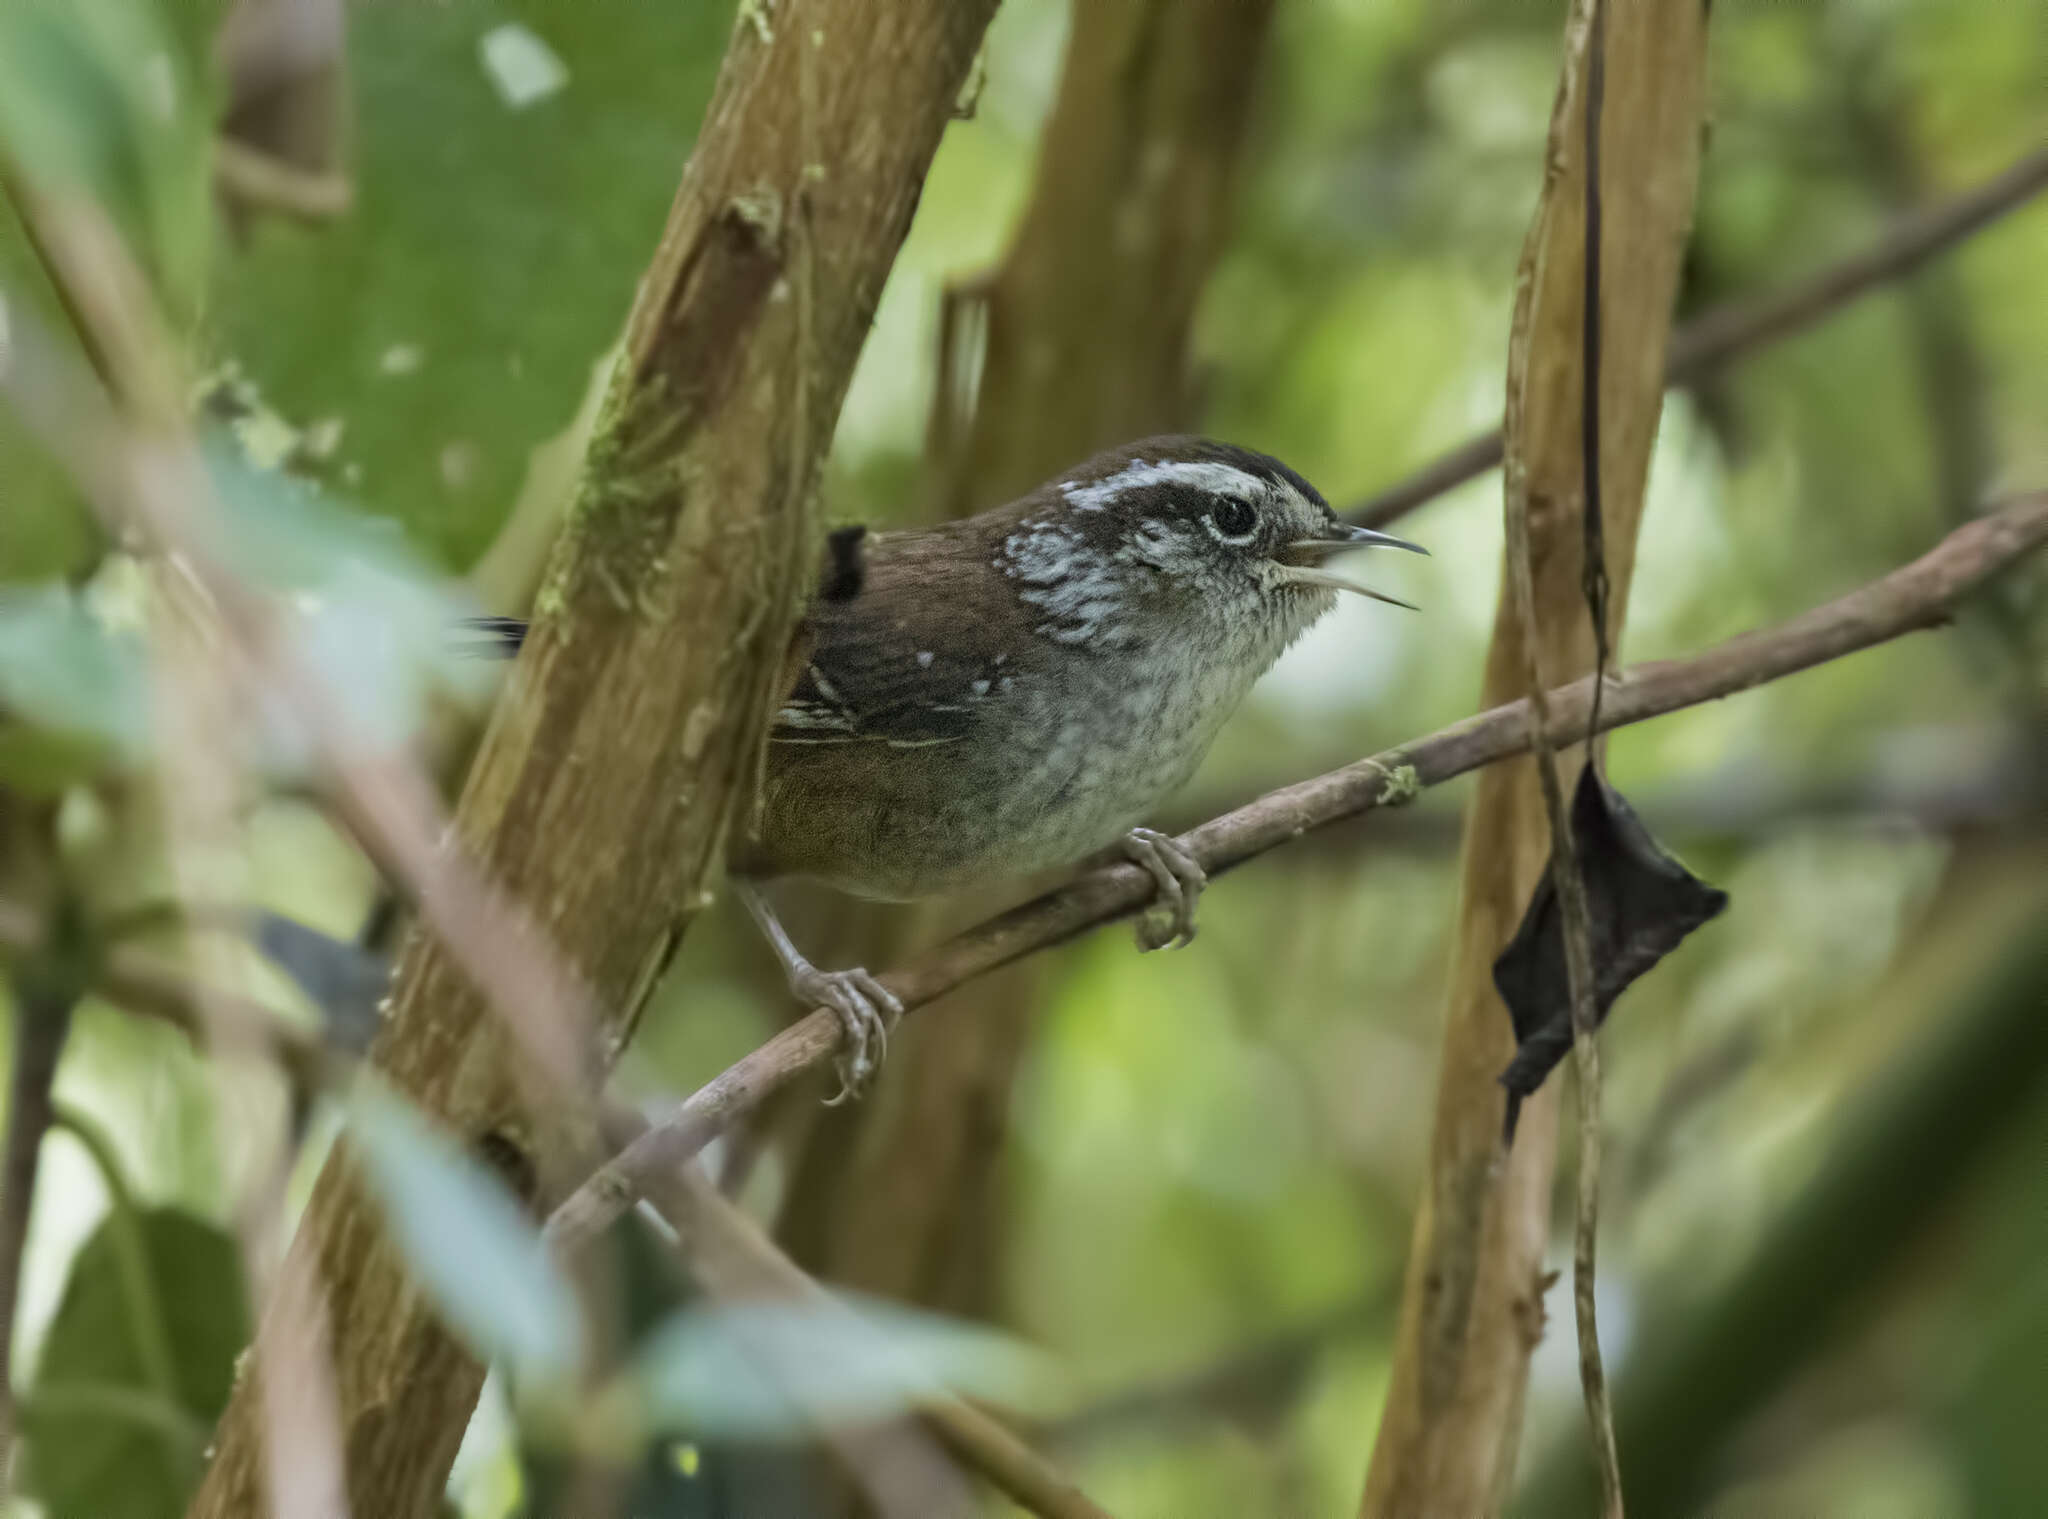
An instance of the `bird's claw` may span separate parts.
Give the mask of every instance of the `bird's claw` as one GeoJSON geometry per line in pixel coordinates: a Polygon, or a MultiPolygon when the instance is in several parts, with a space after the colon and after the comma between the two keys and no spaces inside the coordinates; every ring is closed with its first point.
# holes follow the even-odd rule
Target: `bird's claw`
{"type": "Polygon", "coordinates": [[[841,1021],[843,1036],[842,1052],[834,1059],[840,1090],[826,1104],[834,1107],[861,1095],[886,1057],[889,1031],[905,1011],[900,1000],[864,968],[825,972],[810,968],[792,977],[791,991],[808,1005],[829,1007],[841,1021]]]}
{"type": "Polygon", "coordinates": [[[1129,831],[1121,842],[1125,857],[1151,874],[1157,889],[1155,904],[1137,920],[1135,934],[1141,952],[1169,946],[1184,947],[1194,939],[1196,906],[1207,879],[1201,864],[1175,838],[1142,826],[1129,831]]]}

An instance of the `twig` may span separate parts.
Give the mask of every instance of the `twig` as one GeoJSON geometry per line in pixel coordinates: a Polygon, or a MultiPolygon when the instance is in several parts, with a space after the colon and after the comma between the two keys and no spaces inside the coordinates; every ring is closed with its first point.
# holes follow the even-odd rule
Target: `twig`
{"type": "MultiPolygon", "coordinates": [[[[272,608],[224,566],[214,550],[220,528],[213,496],[179,416],[162,403],[148,412],[150,433],[132,427],[86,385],[71,377],[54,351],[38,341],[28,359],[0,370],[0,385],[41,428],[112,528],[135,530],[187,578],[227,634],[216,651],[252,689],[284,703],[310,734],[345,824],[387,876],[415,894],[426,922],[480,987],[528,1057],[528,1073],[548,1083],[536,1096],[567,1112],[561,1139],[567,1148],[594,1138],[599,1126],[599,1065],[585,1035],[597,1026],[590,999],[543,934],[458,851],[440,847],[450,828],[428,781],[415,765],[370,751],[323,691],[324,683],[274,637],[272,608]]],[[[277,1279],[277,1312],[265,1315],[259,1345],[288,1368],[307,1368],[308,1375],[263,1380],[270,1474],[281,1513],[300,1512],[283,1497],[290,1472],[278,1458],[298,1447],[284,1436],[311,1417],[338,1425],[338,1410],[326,1379],[312,1387],[311,1369],[327,1369],[327,1317],[313,1258],[295,1250],[277,1279]],[[280,1403],[293,1389],[306,1389],[307,1407],[280,1403]]],[[[160,399],[170,389],[140,359],[169,349],[156,338],[160,327],[121,246],[92,208],[84,207],[64,231],[52,272],[79,293],[78,309],[115,355],[113,377],[160,399]]],[[[926,1441],[897,1430],[875,1438],[891,1446],[890,1465],[925,1473],[915,1486],[926,1495],[960,1481],[926,1441]]],[[[345,1512],[338,1445],[333,1460],[306,1461],[293,1489],[309,1496],[309,1512],[345,1512]]],[[[562,1157],[578,1176],[597,1166],[602,1154],[570,1152],[562,1157]]],[[[884,1512],[949,1513],[959,1506],[943,1500],[938,1507],[884,1503],[884,1512]]]]}
{"type": "MultiPolygon", "coordinates": [[[[1994,827],[2025,832],[2048,827],[2042,784],[2034,779],[2026,761],[2018,756],[1979,763],[1960,761],[1945,775],[1858,773],[1801,777],[1772,775],[1745,758],[1681,785],[1664,787],[1631,803],[1655,837],[1697,841],[1780,836],[1786,828],[1832,828],[1880,835],[1899,831],[1937,835],[1994,827]]],[[[1458,809],[1449,804],[1420,806],[1385,816],[1370,831],[1374,847],[1435,856],[1457,848],[1463,827],[1458,809]]],[[[1247,786],[1226,794],[1222,788],[1177,812],[1178,822],[1163,829],[1173,833],[1216,814],[1241,798],[1271,788],[1247,786]]],[[[1368,834],[1332,829],[1304,842],[1303,849],[1347,859],[1368,834]]],[[[1872,753],[1900,753],[1877,741],[1872,753]]]]}
{"type": "Polygon", "coordinates": [[[242,205],[276,212],[302,221],[317,222],[335,219],[348,213],[354,205],[354,184],[348,176],[332,171],[311,171],[232,137],[221,134],[213,143],[213,172],[217,189],[242,205]]]}
{"type": "MultiPolygon", "coordinates": [[[[1887,282],[1910,274],[1922,263],[1992,223],[2048,186],[2048,149],[2023,158],[1991,180],[1953,198],[1898,217],[1871,245],[1783,290],[1729,300],[1695,318],[1673,335],[1667,362],[1667,384],[1677,385],[1700,379],[1730,361],[1801,332],[1846,303],[1887,282]]],[[[1380,527],[1502,462],[1503,432],[1498,426],[1455,447],[1404,480],[1344,509],[1347,521],[1380,527]]]]}
{"type": "MultiPolygon", "coordinates": [[[[204,1050],[208,1026],[201,1020],[192,980],[169,962],[147,951],[118,946],[108,952],[94,974],[94,991],[123,1010],[179,1029],[204,1050]]],[[[208,993],[213,1007],[232,1021],[238,1038],[260,1048],[308,1089],[332,1085],[348,1053],[330,1050],[317,1038],[257,1001],[215,988],[208,993]]],[[[33,950],[43,930],[37,915],[20,904],[0,899],[0,948],[19,954],[33,950]]]]}
{"type": "MultiPolygon", "coordinates": [[[[1500,1141],[1515,1117],[1499,1083],[1521,1033],[1503,1006],[1498,959],[1554,857],[1539,765],[1518,763],[1480,777],[1467,811],[1455,953],[1446,992],[1425,1207],[1417,1209],[1385,1414],[1376,1431],[1359,1510],[1364,1519],[1498,1510],[1512,1475],[1530,1355],[1539,1336],[1558,1124],[1555,1089],[1529,1106],[1512,1149],[1500,1141]]],[[[1507,493],[1526,498],[1538,653],[1549,679],[1594,671],[1599,655],[1580,608],[1612,563],[1613,617],[1625,615],[1664,380],[1664,351],[1693,208],[1706,95],[1707,9],[1695,0],[1638,0],[1606,17],[1614,64],[1606,79],[1613,257],[1601,294],[1601,316],[1629,338],[1630,359],[1609,376],[1601,451],[1611,490],[1594,551],[1582,399],[1585,332],[1584,132],[1593,23],[1591,0],[1574,0],[1567,18],[1543,161],[1543,180],[1517,269],[1506,388],[1507,493]]],[[[1482,688],[1489,703],[1528,697],[1529,659],[1510,552],[1493,624],[1482,688]]],[[[1596,728],[1604,690],[1592,674],[1587,707],[1551,714],[1553,736],[1596,728]]]]}
{"type": "MultiPolygon", "coordinates": [[[[1610,681],[1600,707],[1602,732],[1729,695],[1943,621],[1954,603],[2048,538],[2048,491],[2015,498],[2004,509],[1956,530],[1914,563],[1774,629],[1742,635],[1691,659],[1645,663],[1610,681]]],[[[1214,876],[1320,827],[1409,799],[1421,790],[1529,748],[1527,700],[1496,707],[1406,745],[1275,792],[1183,834],[1180,840],[1214,876]]],[[[664,1170],[678,1166],[739,1116],[799,1074],[828,1060],[837,1051],[841,1025],[830,1011],[818,1008],[727,1069],[580,1187],[552,1216],[547,1229],[559,1246],[573,1250],[616,1218],[664,1170]]],[[[922,1006],[976,976],[1144,907],[1153,894],[1151,878],[1132,865],[1104,867],[953,938],[914,965],[881,978],[909,1009],[922,1006]]],[[[1586,723],[1592,681],[1582,680],[1550,693],[1555,723],[1568,729],[1586,723]]]]}
{"type": "MultiPolygon", "coordinates": [[[[175,530],[211,505],[211,488],[186,429],[177,353],[145,282],[104,212],[92,201],[70,197],[21,199],[23,218],[36,225],[38,250],[100,361],[110,398],[74,374],[45,342],[15,342],[0,383],[40,428],[115,533],[136,532],[162,550],[164,595],[153,603],[171,636],[184,636],[183,657],[164,658],[164,638],[151,641],[163,678],[159,684],[175,785],[168,785],[175,871],[187,895],[202,888],[193,876],[194,851],[213,851],[229,829],[236,778],[230,762],[220,762],[198,730],[214,717],[224,684],[205,655],[213,612],[246,639],[247,629],[232,626],[240,588],[231,577],[213,572],[215,535],[175,530]]],[[[275,1324],[252,1365],[268,1425],[264,1479],[270,1506],[280,1515],[345,1519],[349,1510],[324,1304],[305,1266],[284,1272],[275,1324]]],[[[251,1297],[260,1319],[270,1304],[272,1238],[266,1226],[283,1196],[289,1157],[281,1134],[266,1173],[257,1174],[236,1209],[237,1233],[251,1297]]],[[[215,1022],[204,1000],[197,1009],[222,1055],[245,1054],[232,1021],[215,1022]]],[[[240,651],[232,638],[222,642],[231,661],[240,651]]]]}
{"type": "Polygon", "coordinates": [[[8,1491],[14,1429],[12,1346],[21,1272],[43,1139],[53,1119],[52,1091],[57,1064],[69,1031],[73,1008],[84,986],[82,959],[85,952],[78,906],[74,900],[59,907],[47,941],[38,942],[14,969],[15,1043],[4,1157],[0,1162],[0,1498],[8,1491]]]}
{"type": "MultiPolygon", "coordinates": [[[[198,1010],[207,1003],[232,1008],[251,1037],[265,1038],[283,1063],[329,1090],[345,1086],[359,1060],[354,1050],[325,1044],[267,1007],[199,983],[137,951],[116,952],[102,967],[92,990],[123,1011],[173,1026],[200,1042],[206,1027],[198,1010]]],[[[946,1446],[1019,1504],[1046,1519],[1109,1519],[1103,1510],[1080,1493],[1068,1479],[992,1418],[960,1400],[945,1400],[919,1409],[946,1446]]],[[[684,1265],[701,1270],[704,1258],[687,1245],[707,1231],[717,1237],[726,1256],[752,1262],[752,1269],[782,1292],[817,1295],[823,1290],[715,1190],[692,1165],[678,1184],[664,1177],[652,1200],[661,1216],[680,1235],[684,1265]]],[[[34,911],[0,898],[0,947],[22,953],[37,944],[41,929],[34,911]]],[[[615,1144],[645,1133],[647,1122],[629,1107],[607,1102],[603,1130],[615,1144]]],[[[57,1120],[91,1142],[67,1114],[57,1120]]]]}
{"type": "Polygon", "coordinates": [[[1027,1511],[1046,1519],[1112,1519],[1109,1514],[1001,1423],[961,1399],[928,1404],[920,1411],[948,1450],[988,1478],[1003,1493],[1027,1511]]]}
{"type": "Polygon", "coordinates": [[[1198,1416],[1249,1419],[1282,1405],[1297,1390],[1333,1343],[1361,1338],[1384,1324],[1398,1301],[1398,1276],[1376,1283],[1332,1309],[1225,1352],[1210,1362],[1121,1389],[1031,1432],[1064,1451],[1132,1431],[1198,1416]]]}
{"type": "MultiPolygon", "coordinates": [[[[721,1193],[694,1161],[656,1176],[648,1197],[679,1234],[679,1248],[693,1273],[714,1296],[771,1295],[818,1303],[830,1302],[829,1296],[721,1193]]],[[[918,1412],[953,1453],[985,1476],[1012,1500],[1043,1519],[1110,1519],[1110,1515],[997,1421],[958,1398],[945,1398],[923,1405],[918,1412]]],[[[626,1121],[629,1129],[646,1130],[636,1114],[626,1121]]]]}
{"type": "MultiPolygon", "coordinates": [[[[1602,1485],[1604,1519],[1622,1519],[1623,1501],[1608,1387],[1598,1334],[1595,1286],[1601,1156],[1600,1079],[1591,920],[1585,877],[1561,780],[1543,668],[1530,539],[1528,471],[1515,459],[1506,470],[1505,519],[1506,557],[1527,661],[1530,734],[1551,841],[1550,875],[1560,911],[1576,1064],[1578,1107],[1573,1286],[1580,1378],[1602,1485]]],[[[1600,506],[1601,268],[1602,220],[1600,152],[1605,80],[1605,4],[1591,0],[1583,115],[1584,212],[1580,382],[1583,543],[1582,582],[1596,650],[1588,728],[1596,727],[1608,656],[1607,570],[1600,506]]],[[[1526,438],[1519,414],[1529,368],[1526,350],[1509,361],[1508,435],[1526,438]]],[[[1590,730],[1582,763],[1591,768],[1599,762],[1590,730]]],[[[1516,345],[1530,339],[1525,322],[1516,322],[1516,345]]],[[[1526,290],[1534,285],[1532,276],[1518,283],[1526,290]]]]}
{"type": "MultiPolygon", "coordinates": [[[[325,1310],[317,1294],[292,1289],[278,1271],[285,1197],[296,1144],[284,1113],[246,1116],[231,1152],[218,1135],[220,1160],[235,1178],[229,1209],[253,1315],[275,1325],[250,1373],[259,1384],[266,1414],[267,1475],[273,1506],[282,1519],[347,1519],[340,1421],[334,1415],[333,1368],[325,1348],[325,1310]]],[[[245,797],[246,778],[229,745],[218,741],[236,706],[229,664],[211,657],[219,641],[211,625],[215,601],[171,560],[153,565],[157,593],[149,599],[149,649],[154,675],[152,696],[164,756],[157,777],[166,818],[170,871],[182,899],[200,906],[226,880],[230,894],[239,898],[247,864],[236,842],[236,817],[245,797]]],[[[233,1112],[239,1080],[271,1071],[261,1042],[244,1039],[241,1026],[215,1015],[208,995],[197,1004],[213,1057],[206,1065],[218,1111],[233,1112]]],[[[219,935],[203,935],[190,946],[205,988],[232,984],[232,947],[219,935]]]]}
{"type": "MultiPolygon", "coordinates": [[[[175,411],[160,409],[153,437],[125,424],[28,321],[17,321],[11,361],[0,373],[0,387],[66,467],[113,531],[137,533],[186,574],[229,635],[217,649],[256,690],[279,701],[310,733],[341,819],[384,872],[418,897],[463,970],[483,988],[528,1057],[523,1073],[546,1080],[556,1101],[595,1090],[595,1060],[579,1032],[589,1027],[589,1000],[580,985],[540,943],[526,916],[485,881],[463,852],[438,847],[449,825],[429,782],[410,764],[371,751],[355,734],[321,678],[274,637],[272,609],[224,567],[215,549],[220,529],[211,486],[175,411]]],[[[109,355],[149,353],[157,322],[112,230],[88,206],[52,229],[53,267],[109,355]]],[[[166,388],[140,356],[110,361],[117,393],[166,388]]]]}

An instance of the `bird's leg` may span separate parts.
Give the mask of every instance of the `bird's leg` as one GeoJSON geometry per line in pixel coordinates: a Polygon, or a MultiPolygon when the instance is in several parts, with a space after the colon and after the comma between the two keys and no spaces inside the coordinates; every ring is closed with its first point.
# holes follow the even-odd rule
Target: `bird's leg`
{"type": "Polygon", "coordinates": [[[1140,826],[1127,832],[1120,845],[1124,857],[1147,871],[1155,881],[1158,894],[1155,904],[1169,910],[1163,915],[1149,910],[1138,919],[1135,931],[1139,949],[1147,951],[1168,946],[1184,947],[1194,939],[1196,904],[1208,878],[1200,863],[1174,837],[1140,826]]]}
{"type": "Polygon", "coordinates": [[[901,1001],[864,968],[821,972],[798,951],[758,888],[746,881],[734,879],[734,889],[769,942],[783,968],[791,994],[809,1006],[827,1006],[840,1018],[845,1044],[835,1063],[841,1089],[827,1104],[835,1105],[860,1094],[886,1055],[888,1031],[904,1012],[901,1001]]]}

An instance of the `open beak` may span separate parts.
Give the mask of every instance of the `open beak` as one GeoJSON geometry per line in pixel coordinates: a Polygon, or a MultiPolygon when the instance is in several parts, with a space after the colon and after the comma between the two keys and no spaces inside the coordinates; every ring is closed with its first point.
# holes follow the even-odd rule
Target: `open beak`
{"type": "Polygon", "coordinates": [[[1293,541],[1283,546],[1277,557],[1287,580],[1297,584],[1323,586],[1346,591],[1412,610],[1420,610],[1412,604],[1342,578],[1316,566],[1334,554],[1364,547],[1392,547],[1427,555],[1429,551],[1416,544],[1376,530],[1332,521],[1323,535],[1293,541]]]}

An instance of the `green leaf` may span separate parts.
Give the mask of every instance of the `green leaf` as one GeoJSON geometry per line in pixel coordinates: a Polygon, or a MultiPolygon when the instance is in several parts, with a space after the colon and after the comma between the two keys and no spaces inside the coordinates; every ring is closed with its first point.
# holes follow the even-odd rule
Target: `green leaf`
{"type": "Polygon", "coordinates": [[[477,610],[454,583],[421,567],[396,521],[341,506],[308,481],[250,460],[247,429],[206,433],[203,448],[226,519],[223,537],[229,568],[289,599],[297,614],[290,626],[301,654],[313,665],[357,732],[376,747],[399,747],[419,729],[432,693],[447,690],[463,700],[478,700],[498,673],[488,663],[463,657],[452,630],[477,610]]]}
{"type": "MultiPolygon", "coordinates": [[[[213,218],[209,181],[212,104],[199,51],[221,0],[166,6],[154,0],[0,0],[0,156],[12,177],[53,203],[87,201],[106,214],[177,325],[196,318],[204,289],[213,218]]],[[[63,473],[14,414],[0,407],[0,579],[30,579],[85,570],[100,545],[99,532],[63,473]]],[[[46,272],[11,206],[0,210],[0,357],[7,351],[9,327],[33,318],[53,332],[70,334],[70,315],[51,289],[46,272]]]]}
{"type": "Polygon", "coordinates": [[[148,686],[144,651],[138,638],[108,629],[75,592],[60,584],[19,587],[0,586],[0,707],[11,720],[0,725],[0,779],[44,792],[111,765],[134,765],[145,756],[149,742],[148,686]]]}
{"type": "MultiPolygon", "coordinates": [[[[307,481],[250,463],[236,437],[217,427],[204,434],[203,451],[225,519],[221,536],[228,568],[285,599],[294,613],[284,626],[356,732],[374,746],[396,749],[417,733],[437,692],[476,702],[501,672],[488,662],[465,658],[452,630],[477,610],[456,585],[420,567],[395,522],[338,506],[307,481]]],[[[152,746],[149,675],[143,639],[126,628],[140,613],[118,601],[140,590],[129,563],[115,558],[86,594],[60,584],[0,585],[0,779],[43,793],[110,767],[145,762],[152,746]]],[[[281,725],[257,735],[251,761],[287,774],[306,767],[304,737],[281,725]]]]}
{"type": "Polygon", "coordinates": [[[0,151],[43,193],[89,195],[114,219],[140,261],[155,274],[161,296],[174,311],[188,314],[198,307],[212,222],[208,187],[211,102],[178,37],[164,29],[157,7],[138,0],[8,0],[0,6],[0,151]]]}
{"type": "Polygon", "coordinates": [[[372,1188],[383,1205],[397,1242],[446,1322],[480,1357],[505,1363],[522,1382],[559,1382],[574,1374],[582,1354],[582,1324],[576,1298],[549,1255],[533,1222],[501,1181],[389,1088],[362,1080],[349,1100],[349,1130],[372,1188]]]}
{"type": "MultiPolygon", "coordinates": [[[[0,404],[0,583],[76,576],[88,571],[101,543],[98,527],[62,468],[11,406],[0,404]]],[[[69,331],[67,318],[12,209],[0,208],[0,355],[5,355],[31,321],[61,342],[69,331]]],[[[83,354],[72,354],[83,365],[83,354]]]]}
{"type": "Polygon", "coordinates": [[[250,1332],[238,1251],[232,1238],[209,1222],[172,1208],[126,1210],[118,1204],[78,1251],[20,1411],[24,1442],[23,1487],[57,1519],[177,1519],[202,1468],[205,1443],[229,1395],[237,1358],[250,1332]]]}
{"type": "Polygon", "coordinates": [[[683,1310],[660,1327],[641,1345],[626,1379],[645,1417],[656,1427],[687,1431],[693,1437],[750,1437],[801,1433],[823,1423],[873,1421],[944,1394],[979,1396],[1018,1406],[1044,1406],[1054,1383],[1048,1361],[1030,1346],[983,1327],[906,1309],[898,1305],[840,1294],[824,1300],[736,1303],[683,1310]]]}
{"type": "Polygon", "coordinates": [[[209,317],[217,351],[235,356],[277,410],[297,423],[336,429],[335,477],[404,522],[430,562],[466,570],[499,528],[534,449],[575,416],[594,359],[613,344],[674,192],[731,28],[731,4],[562,5],[558,0],[471,0],[461,5],[360,5],[349,8],[349,70],[356,205],[348,216],[313,229],[266,219],[216,261],[209,317]]]}

